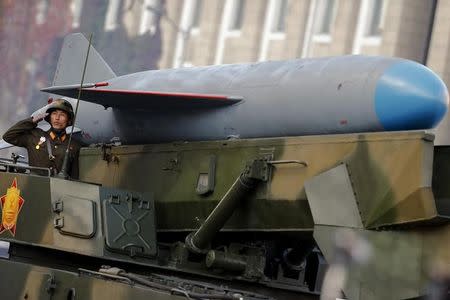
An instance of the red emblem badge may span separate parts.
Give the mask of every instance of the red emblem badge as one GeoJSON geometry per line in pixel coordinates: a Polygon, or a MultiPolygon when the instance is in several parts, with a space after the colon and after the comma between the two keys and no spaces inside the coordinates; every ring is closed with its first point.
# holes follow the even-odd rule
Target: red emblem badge
{"type": "Polygon", "coordinates": [[[17,187],[17,180],[18,179],[14,178],[11,187],[7,189],[6,195],[2,196],[0,200],[2,211],[2,217],[0,227],[0,234],[7,230],[9,230],[13,236],[15,236],[17,219],[21,209],[24,203],[24,199],[20,195],[20,191],[17,187]]]}

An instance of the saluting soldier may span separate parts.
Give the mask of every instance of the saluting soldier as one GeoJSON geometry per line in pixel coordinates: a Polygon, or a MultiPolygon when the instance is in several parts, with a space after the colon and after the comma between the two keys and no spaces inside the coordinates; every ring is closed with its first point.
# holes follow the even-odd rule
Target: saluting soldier
{"type": "MultiPolygon", "coordinates": [[[[16,146],[27,148],[30,166],[49,168],[53,177],[61,170],[66,150],[68,146],[69,137],[66,133],[67,126],[73,125],[74,115],[72,105],[66,99],[57,99],[51,103],[45,113],[34,116],[21,121],[14,125],[3,135],[3,139],[7,142],[16,146]],[[37,124],[43,120],[51,124],[51,128],[47,131],[37,128],[37,124]]],[[[78,158],[80,146],[79,142],[72,139],[69,151],[69,157],[67,169],[69,176],[74,179],[78,179],[78,158]]]]}

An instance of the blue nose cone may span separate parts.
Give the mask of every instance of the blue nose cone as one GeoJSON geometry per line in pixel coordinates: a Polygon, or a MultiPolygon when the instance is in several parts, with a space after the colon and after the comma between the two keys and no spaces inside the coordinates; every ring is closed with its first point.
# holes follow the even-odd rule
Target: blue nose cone
{"type": "Polygon", "coordinates": [[[402,61],[391,66],[382,74],[377,83],[375,94],[375,110],[379,120],[385,130],[391,131],[398,130],[429,129],[437,125],[444,117],[447,111],[449,102],[449,97],[447,89],[443,81],[429,69],[422,65],[411,61],[402,61]]]}

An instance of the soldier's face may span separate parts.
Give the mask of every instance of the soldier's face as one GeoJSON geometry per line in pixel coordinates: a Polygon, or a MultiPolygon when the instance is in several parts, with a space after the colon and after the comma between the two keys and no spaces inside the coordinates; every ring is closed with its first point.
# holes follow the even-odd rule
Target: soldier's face
{"type": "Polygon", "coordinates": [[[68,121],[68,115],[65,111],[57,109],[50,113],[50,120],[52,127],[58,130],[59,129],[64,129],[67,127],[68,121]]]}

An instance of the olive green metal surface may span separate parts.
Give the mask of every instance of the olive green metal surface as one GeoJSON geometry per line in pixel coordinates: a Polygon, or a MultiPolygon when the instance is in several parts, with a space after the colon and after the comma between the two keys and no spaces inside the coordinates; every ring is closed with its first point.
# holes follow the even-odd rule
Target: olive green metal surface
{"type": "MultiPolygon", "coordinates": [[[[80,182],[9,172],[0,172],[0,196],[5,195],[15,181],[23,200],[14,229],[0,232],[0,240],[31,248],[47,249],[104,260],[210,277],[227,281],[235,280],[256,283],[285,290],[318,294],[324,271],[323,255],[329,263],[336,254],[335,236],[337,231],[344,229],[365,237],[371,245],[372,256],[366,265],[349,265],[348,280],[342,290],[349,299],[405,299],[423,295],[430,278],[428,270],[437,263],[450,272],[450,191],[448,187],[450,151],[446,148],[434,147],[432,135],[419,131],[338,135],[126,146],[110,146],[83,148],[80,154],[80,182]],[[257,167],[266,172],[251,192],[237,193],[230,208],[223,212],[217,204],[233,191],[232,185],[246,170],[246,164],[257,161],[264,163],[257,167]],[[211,230],[201,243],[201,251],[193,251],[185,241],[187,234],[199,229],[203,223],[211,230]],[[206,219],[215,215],[224,216],[213,226],[207,226],[206,219]],[[290,260],[286,258],[289,253],[301,253],[290,260]]],[[[26,291],[40,299],[50,270],[18,263],[16,254],[8,261],[0,261],[0,277],[12,274],[14,283],[8,292],[12,299],[21,299],[26,291]]],[[[107,280],[85,277],[71,272],[51,271],[66,282],[73,282],[83,299],[96,299],[104,289],[108,292],[101,297],[140,299],[151,292],[107,280]]],[[[152,299],[177,299],[160,292],[151,295],[152,299]]],[[[68,291],[55,289],[55,294],[66,299],[68,291]]]]}

